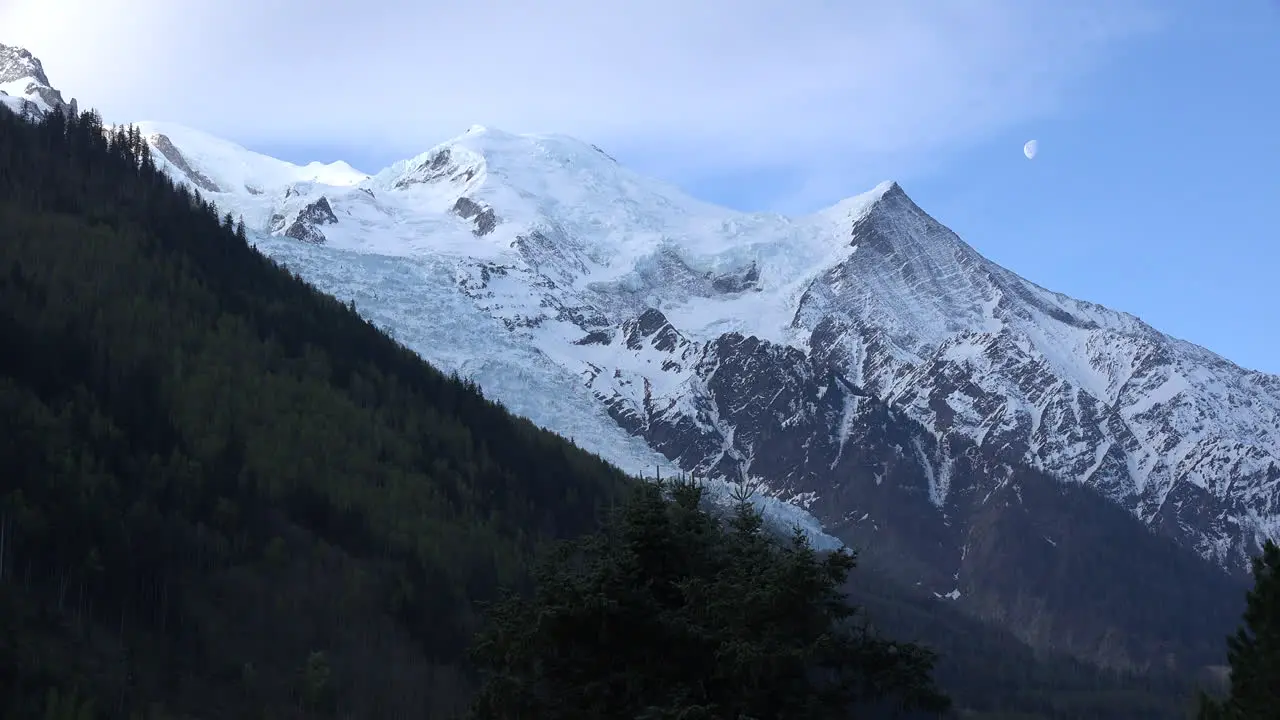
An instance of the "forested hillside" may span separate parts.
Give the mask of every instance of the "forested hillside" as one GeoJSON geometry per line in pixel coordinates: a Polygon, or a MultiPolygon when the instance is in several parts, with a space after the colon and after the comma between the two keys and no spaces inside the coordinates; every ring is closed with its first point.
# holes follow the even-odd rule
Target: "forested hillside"
{"type": "MultiPolygon", "coordinates": [[[[361,318],[353,308],[319,292],[251,248],[242,226],[158,171],[136,131],[104,132],[99,118],[52,115],[37,125],[0,111],[0,717],[73,717],[91,701],[91,717],[287,718],[294,717],[444,718],[470,700],[475,684],[463,654],[481,620],[476,602],[495,597],[500,586],[527,586],[530,560],[548,539],[589,532],[630,481],[620,471],[487,401],[474,385],[442,375],[361,318]],[[53,689],[58,706],[45,713],[53,689]]],[[[906,593],[860,569],[854,571],[855,597],[884,628],[939,647],[939,680],[960,707],[1007,711],[1002,717],[1176,717],[1185,682],[1113,677],[1076,663],[1037,657],[1011,637],[906,593]]]]}
{"type": "Polygon", "coordinates": [[[474,386],[439,374],[338,302],[291,276],[251,248],[231,220],[156,171],[140,138],[121,131],[107,138],[94,115],[68,121],[56,113],[36,127],[0,111],[0,585],[5,701],[44,700],[43,687],[52,680],[118,712],[157,702],[205,717],[244,717],[248,707],[282,716],[323,705],[362,717],[417,717],[451,707],[467,693],[458,663],[475,623],[472,602],[521,577],[538,539],[582,532],[626,479],[618,470],[485,400],[474,386]]]}

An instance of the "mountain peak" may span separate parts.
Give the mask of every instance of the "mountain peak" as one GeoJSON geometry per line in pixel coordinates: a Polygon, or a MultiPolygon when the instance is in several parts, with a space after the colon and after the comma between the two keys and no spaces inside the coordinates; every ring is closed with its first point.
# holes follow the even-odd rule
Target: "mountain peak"
{"type": "Polygon", "coordinates": [[[901,185],[896,180],[890,180],[881,183],[874,188],[873,192],[879,192],[882,199],[900,200],[905,199],[910,200],[901,185]]]}
{"type": "Polygon", "coordinates": [[[898,208],[896,209],[919,208],[896,180],[887,180],[878,184],[870,190],[836,205],[837,207],[850,200],[857,200],[859,204],[865,204],[869,202],[871,206],[880,209],[898,208]]]}
{"type": "Polygon", "coordinates": [[[0,103],[23,115],[41,115],[56,109],[74,114],[78,112],[74,99],[70,104],[64,101],[60,92],[52,87],[40,60],[25,48],[0,44],[0,103]]]}
{"type": "Polygon", "coordinates": [[[887,180],[880,183],[870,190],[841,200],[821,211],[817,214],[839,223],[858,220],[877,207],[887,202],[891,204],[905,199],[910,202],[905,193],[897,182],[892,180],[887,180]]]}
{"type": "Polygon", "coordinates": [[[897,181],[887,181],[879,184],[871,191],[867,195],[875,198],[873,204],[876,210],[894,213],[903,213],[923,215],[927,216],[926,212],[909,196],[897,181]]]}
{"type": "Polygon", "coordinates": [[[30,79],[41,85],[50,86],[49,81],[40,60],[29,51],[22,47],[10,46],[0,43],[0,85],[6,84],[25,79],[30,79]]]}
{"type": "Polygon", "coordinates": [[[490,126],[474,125],[465,132],[418,155],[395,163],[374,176],[373,185],[391,190],[407,190],[426,197],[444,198],[450,207],[462,195],[482,204],[506,206],[508,220],[524,219],[531,225],[547,222],[552,215],[557,226],[580,237],[597,237],[605,224],[621,233],[639,231],[656,235],[678,226],[671,224],[687,217],[723,217],[728,211],[710,207],[669,184],[637,174],[619,163],[597,145],[563,134],[510,133],[490,126]]]}

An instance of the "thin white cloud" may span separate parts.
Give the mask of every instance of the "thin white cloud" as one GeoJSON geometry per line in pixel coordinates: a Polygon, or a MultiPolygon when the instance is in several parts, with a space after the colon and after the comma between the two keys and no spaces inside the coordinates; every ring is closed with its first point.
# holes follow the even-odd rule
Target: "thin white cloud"
{"type": "Polygon", "coordinates": [[[0,42],[24,45],[42,58],[53,83],[112,120],[159,119],[181,122],[252,145],[367,145],[410,153],[461,132],[474,121],[515,131],[559,131],[623,148],[640,149],[672,174],[766,166],[811,167],[817,176],[869,157],[927,155],[1053,110],[1068,88],[1116,42],[1153,28],[1155,0],[696,0],[583,0],[428,2],[417,0],[5,0],[0,7],[0,42]]]}

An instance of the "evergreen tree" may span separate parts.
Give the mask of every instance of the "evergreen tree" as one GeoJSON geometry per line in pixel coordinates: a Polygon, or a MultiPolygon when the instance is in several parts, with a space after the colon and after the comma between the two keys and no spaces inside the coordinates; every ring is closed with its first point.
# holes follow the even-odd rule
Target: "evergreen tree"
{"type": "Polygon", "coordinates": [[[668,501],[663,484],[645,484],[608,519],[601,534],[561,545],[537,571],[532,597],[509,596],[491,608],[491,621],[472,651],[487,679],[471,711],[475,720],[518,718],[665,718],[706,719],[845,718],[854,706],[943,712],[950,703],[931,682],[934,654],[920,647],[879,638],[869,632],[839,589],[856,561],[846,550],[820,556],[799,531],[785,544],[765,533],[760,515],[742,497],[727,526],[702,508],[702,488],[683,480],[672,486],[668,501]]]}
{"type": "Polygon", "coordinates": [[[1201,695],[1199,718],[1206,720],[1280,720],[1280,546],[1268,540],[1261,555],[1253,559],[1254,588],[1248,593],[1243,626],[1227,639],[1230,670],[1230,690],[1228,696],[1220,701],[1201,695]]]}

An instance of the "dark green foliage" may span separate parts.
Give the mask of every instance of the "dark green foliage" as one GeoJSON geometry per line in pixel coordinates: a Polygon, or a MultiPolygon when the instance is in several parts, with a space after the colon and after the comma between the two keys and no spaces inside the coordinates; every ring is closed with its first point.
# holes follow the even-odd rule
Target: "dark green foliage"
{"type": "Polygon", "coordinates": [[[347,715],[370,718],[439,716],[470,696],[462,655],[477,620],[471,603],[526,578],[527,559],[541,540],[594,529],[598,510],[627,482],[623,473],[485,399],[474,385],[435,371],[336,300],[299,280],[247,245],[240,223],[158,172],[136,129],[105,132],[95,114],[70,119],[56,114],[37,126],[0,111],[0,716],[39,717],[51,688],[77,693],[108,717],[145,714],[158,702],[179,714],[230,718],[347,715]]]}
{"type": "Polygon", "coordinates": [[[1242,627],[1227,639],[1230,674],[1229,692],[1226,698],[1217,700],[1202,694],[1198,716],[1205,720],[1280,720],[1280,546],[1268,540],[1261,555],[1252,559],[1254,586],[1248,594],[1242,627]]]}
{"type": "Polygon", "coordinates": [[[59,693],[57,689],[51,688],[47,693],[44,712],[43,716],[44,720],[92,720],[96,715],[92,701],[80,699],[76,693],[63,695],[59,693]]]}
{"type": "Polygon", "coordinates": [[[778,542],[763,531],[761,517],[743,501],[727,526],[700,507],[701,489],[692,483],[676,482],[669,502],[658,484],[644,485],[610,518],[601,534],[564,544],[539,568],[532,597],[512,596],[493,606],[490,625],[477,642],[475,654],[487,678],[473,709],[474,719],[705,718],[709,719],[846,718],[856,705],[942,711],[949,705],[929,679],[935,657],[922,647],[889,641],[869,633],[840,589],[855,563],[846,551],[819,555],[798,530],[789,543],[778,542]]]}

